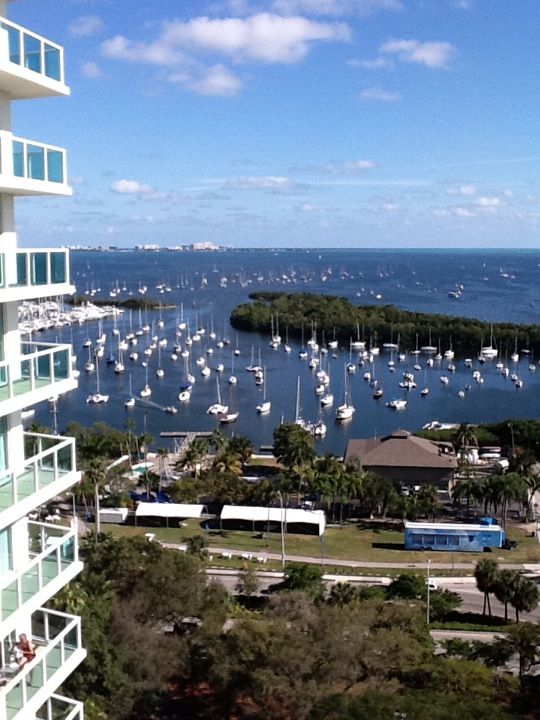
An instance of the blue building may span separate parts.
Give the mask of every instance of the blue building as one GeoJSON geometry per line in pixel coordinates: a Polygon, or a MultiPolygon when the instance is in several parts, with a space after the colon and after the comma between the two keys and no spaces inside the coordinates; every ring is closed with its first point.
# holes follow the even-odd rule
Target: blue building
{"type": "Polygon", "coordinates": [[[501,548],[505,541],[505,534],[502,528],[486,518],[482,520],[477,524],[443,523],[415,522],[405,521],[405,535],[404,539],[405,549],[410,550],[457,551],[483,552],[487,548],[501,548]]]}

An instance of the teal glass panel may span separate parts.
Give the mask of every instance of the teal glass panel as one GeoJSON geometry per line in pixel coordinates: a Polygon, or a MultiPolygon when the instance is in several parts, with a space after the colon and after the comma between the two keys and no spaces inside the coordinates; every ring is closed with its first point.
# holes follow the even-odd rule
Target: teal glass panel
{"type": "Polygon", "coordinates": [[[13,141],[13,172],[16,177],[24,177],[24,150],[23,143],[19,141],[13,141]]]}
{"type": "Polygon", "coordinates": [[[6,286],[5,279],[5,257],[2,253],[2,255],[0,255],[0,287],[4,287],[6,286]]]}
{"type": "Polygon", "coordinates": [[[70,472],[73,470],[73,466],[72,451],[71,446],[68,445],[58,450],[57,455],[57,461],[59,470],[66,472],[70,472]]]}
{"type": "Polygon", "coordinates": [[[41,72],[41,42],[36,38],[25,33],[23,36],[24,56],[24,66],[29,69],[39,73],[41,72]]]}
{"type": "Polygon", "coordinates": [[[63,172],[63,154],[59,151],[51,150],[47,150],[47,179],[51,182],[61,183],[64,181],[63,172]]]}
{"type": "Polygon", "coordinates": [[[17,254],[17,285],[24,286],[28,284],[27,269],[27,253],[21,252],[17,254]]]}
{"type": "Polygon", "coordinates": [[[1,27],[7,32],[8,36],[9,55],[10,61],[19,65],[21,64],[20,32],[16,29],[4,23],[1,23],[1,27]]]}
{"type": "Polygon", "coordinates": [[[44,148],[29,144],[27,146],[27,177],[37,180],[45,180],[44,153],[44,148]]]}
{"type": "Polygon", "coordinates": [[[44,48],[45,75],[50,78],[58,81],[61,79],[60,70],[60,54],[59,50],[45,43],[44,48]]]}
{"type": "Polygon", "coordinates": [[[68,349],[54,352],[54,380],[65,379],[69,377],[69,363],[70,361],[68,349]]]}
{"type": "Polygon", "coordinates": [[[42,252],[31,253],[31,270],[32,274],[31,283],[33,285],[44,285],[48,283],[47,270],[47,259],[48,261],[47,253],[42,252]]]}
{"type": "Polygon", "coordinates": [[[7,528],[0,530],[0,574],[3,574],[13,569],[12,543],[11,536],[11,527],[7,527],[7,528]]]}
{"type": "Polygon", "coordinates": [[[56,283],[64,283],[67,279],[67,275],[66,271],[67,267],[66,262],[66,254],[63,252],[52,252],[50,255],[50,268],[51,282],[56,283]]]}
{"type": "Polygon", "coordinates": [[[36,377],[39,379],[49,379],[51,375],[51,354],[48,353],[43,355],[38,356],[35,360],[36,377]]]}

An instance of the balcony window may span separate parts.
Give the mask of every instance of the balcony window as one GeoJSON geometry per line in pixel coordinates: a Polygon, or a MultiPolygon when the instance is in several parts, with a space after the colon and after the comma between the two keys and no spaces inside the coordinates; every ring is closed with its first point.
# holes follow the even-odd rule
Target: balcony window
{"type": "Polygon", "coordinates": [[[50,270],[51,278],[51,282],[56,283],[63,283],[67,281],[66,264],[66,252],[51,252],[50,257],[50,261],[51,265],[50,270]]]}
{"type": "Polygon", "coordinates": [[[61,77],[60,70],[60,55],[59,50],[46,43],[45,42],[44,48],[45,70],[45,75],[52,79],[60,81],[61,77]]]}
{"type": "Polygon", "coordinates": [[[18,141],[13,141],[13,172],[16,177],[24,177],[24,146],[22,142],[18,141]]]}
{"type": "Polygon", "coordinates": [[[11,526],[0,530],[0,574],[3,574],[13,569],[12,557],[11,526]]]}
{"type": "Polygon", "coordinates": [[[63,154],[59,151],[48,149],[47,152],[47,178],[49,182],[54,182],[61,183],[64,181],[63,164],[63,154]]]}
{"type": "Polygon", "coordinates": [[[39,73],[41,72],[41,43],[38,38],[25,33],[23,37],[24,51],[24,66],[29,69],[39,73]]]}
{"type": "Polygon", "coordinates": [[[25,286],[28,284],[27,269],[27,265],[26,261],[27,257],[27,253],[21,252],[17,254],[16,262],[17,270],[17,285],[21,286],[25,286]]]}
{"type": "Polygon", "coordinates": [[[21,60],[20,38],[20,34],[17,28],[11,26],[6,23],[1,23],[0,26],[7,32],[8,38],[9,53],[10,61],[16,64],[20,64],[21,60]]]}
{"type": "Polygon", "coordinates": [[[36,180],[45,180],[44,148],[36,145],[28,144],[27,147],[27,177],[36,180]]]}
{"type": "Polygon", "coordinates": [[[31,285],[44,285],[48,283],[47,270],[47,252],[36,252],[31,254],[31,270],[32,272],[31,285]]]}

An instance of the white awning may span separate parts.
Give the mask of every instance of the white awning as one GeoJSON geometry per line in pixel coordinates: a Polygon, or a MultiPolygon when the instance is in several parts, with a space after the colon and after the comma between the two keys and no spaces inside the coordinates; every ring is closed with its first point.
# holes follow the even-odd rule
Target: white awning
{"type": "Polygon", "coordinates": [[[200,518],[203,512],[204,505],[192,504],[164,503],[156,503],[140,502],[136,510],[136,517],[142,517],[183,518],[200,518]]]}
{"type": "Polygon", "coordinates": [[[325,528],[325,515],[323,510],[310,511],[300,509],[282,508],[274,508],[243,506],[237,506],[225,505],[222,510],[221,515],[221,520],[244,520],[252,522],[281,522],[289,524],[298,523],[313,524],[317,525],[319,529],[318,534],[323,535],[325,528]]]}

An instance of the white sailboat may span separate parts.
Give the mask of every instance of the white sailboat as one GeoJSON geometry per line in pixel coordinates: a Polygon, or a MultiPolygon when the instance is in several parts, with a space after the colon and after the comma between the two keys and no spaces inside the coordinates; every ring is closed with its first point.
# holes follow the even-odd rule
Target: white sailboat
{"type": "Polygon", "coordinates": [[[123,358],[123,352],[119,338],[118,347],[118,356],[115,362],[114,369],[115,374],[122,374],[125,370],[123,358]]]}
{"type": "Polygon", "coordinates": [[[236,385],[237,383],[237,378],[235,374],[234,373],[234,352],[233,352],[231,360],[231,374],[228,379],[229,384],[232,385],[236,385]]]}
{"type": "Polygon", "coordinates": [[[144,387],[141,390],[139,394],[142,398],[148,397],[151,395],[151,391],[152,392],[148,382],[148,367],[146,367],[146,378],[144,387]]]}
{"type": "Polygon", "coordinates": [[[266,386],[267,388],[266,379],[266,370],[264,367],[263,371],[264,375],[263,392],[263,399],[261,403],[256,406],[256,412],[259,414],[266,414],[270,412],[271,408],[271,401],[266,399],[267,395],[266,394],[266,386]]]}
{"type": "Polygon", "coordinates": [[[89,373],[93,372],[95,368],[95,365],[92,359],[91,349],[91,345],[89,345],[88,348],[88,360],[85,364],[85,370],[88,374],[89,373]]]}
{"type": "Polygon", "coordinates": [[[96,404],[107,403],[109,399],[109,395],[101,394],[100,389],[99,366],[99,361],[96,365],[96,392],[88,396],[86,400],[87,403],[96,404]]]}
{"type": "Polygon", "coordinates": [[[219,376],[216,376],[217,396],[217,402],[210,405],[207,410],[207,414],[218,415],[223,415],[227,414],[228,410],[228,406],[222,403],[219,381],[219,376]]]}
{"type": "Polygon", "coordinates": [[[339,406],[336,410],[336,420],[343,421],[351,419],[355,411],[355,408],[350,401],[348,379],[347,366],[345,366],[344,381],[344,400],[343,404],[339,406]]]}
{"type": "Polygon", "coordinates": [[[163,378],[165,373],[164,372],[163,368],[161,366],[161,344],[162,343],[158,344],[158,366],[156,370],[156,375],[159,379],[163,378]]]}
{"type": "Polygon", "coordinates": [[[124,405],[126,409],[133,408],[135,405],[135,397],[133,396],[132,387],[132,377],[130,372],[129,377],[129,397],[125,400],[124,405]]]}

